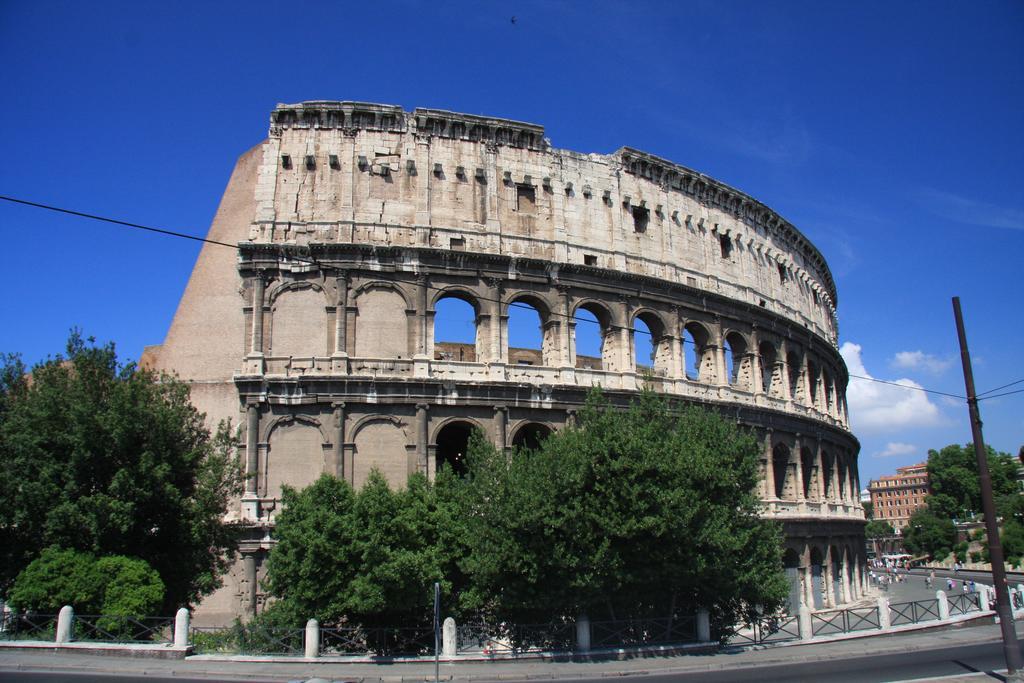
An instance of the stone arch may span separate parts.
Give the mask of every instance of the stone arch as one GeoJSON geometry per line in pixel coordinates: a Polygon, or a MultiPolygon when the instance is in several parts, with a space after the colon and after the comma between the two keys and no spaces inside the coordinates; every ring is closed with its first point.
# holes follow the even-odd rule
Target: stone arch
{"type": "Polygon", "coordinates": [[[833,486],[833,478],[834,458],[829,451],[823,448],[821,460],[822,470],[821,475],[823,483],[824,500],[831,500],[835,494],[833,486]]]}
{"type": "Polygon", "coordinates": [[[822,369],[821,376],[822,388],[822,408],[824,412],[830,415],[835,415],[832,377],[831,373],[826,369],[822,369]]]}
{"type": "Polygon", "coordinates": [[[428,316],[429,345],[428,346],[429,356],[436,360],[449,360],[471,362],[479,362],[483,360],[482,355],[486,330],[481,327],[481,306],[477,295],[465,288],[458,286],[451,286],[438,291],[431,301],[428,316]],[[472,313],[473,333],[467,336],[472,338],[471,343],[454,332],[449,328],[462,320],[454,320],[459,316],[451,311],[439,310],[447,299],[462,302],[469,306],[472,313]]]}
{"type": "Polygon", "coordinates": [[[633,312],[629,326],[631,342],[631,359],[638,372],[646,365],[640,363],[639,349],[647,344],[638,344],[636,326],[638,321],[642,322],[650,334],[649,344],[651,353],[650,368],[655,375],[666,376],[670,374],[672,359],[671,337],[668,333],[669,327],[658,312],[648,308],[641,308],[633,312]]]}
{"type": "Polygon", "coordinates": [[[323,287],[313,281],[289,281],[274,288],[268,297],[270,309],[269,355],[283,357],[315,357],[328,355],[328,325],[327,302],[323,287]]]}
{"type": "Polygon", "coordinates": [[[481,429],[480,425],[473,419],[459,417],[452,417],[443,421],[434,432],[431,442],[435,448],[435,470],[440,471],[443,466],[448,465],[457,476],[465,476],[468,470],[467,465],[468,442],[474,430],[481,429]]]}
{"type": "Polygon", "coordinates": [[[792,499],[795,497],[791,480],[793,478],[789,475],[790,465],[790,449],[785,443],[778,443],[773,446],[772,453],[772,464],[771,473],[774,478],[776,497],[780,499],[792,499]]]}
{"type": "Polygon", "coordinates": [[[287,485],[300,490],[313,483],[326,469],[326,457],[330,444],[320,420],[306,415],[285,415],[272,420],[265,428],[266,453],[263,468],[263,494],[270,498],[280,499],[282,487],[287,485]]]}
{"type": "Polygon", "coordinates": [[[834,600],[834,604],[844,604],[847,600],[843,590],[843,573],[842,554],[840,548],[834,544],[829,547],[829,563],[831,583],[831,589],[834,600]]]}
{"type": "Polygon", "coordinates": [[[723,336],[724,355],[726,362],[726,375],[727,383],[741,390],[750,391],[753,386],[753,365],[749,350],[750,346],[746,337],[742,334],[735,330],[729,330],[723,336]]]}
{"type": "Polygon", "coordinates": [[[717,366],[713,341],[713,336],[708,328],[704,323],[696,321],[687,321],[683,327],[683,355],[685,372],[687,379],[707,384],[712,384],[716,382],[717,374],[717,366]]]}
{"type": "Polygon", "coordinates": [[[411,356],[409,344],[410,334],[409,318],[413,309],[406,293],[394,283],[383,281],[373,281],[362,285],[355,290],[353,298],[357,312],[355,324],[355,356],[367,358],[407,358],[411,356]]]}
{"type": "Polygon", "coordinates": [[[613,334],[613,317],[611,311],[603,304],[595,300],[587,299],[579,302],[575,305],[572,315],[574,361],[575,367],[597,369],[607,371],[618,371],[617,362],[616,335],[613,334]],[[591,360],[592,356],[580,353],[579,343],[581,326],[585,326],[584,332],[588,337],[591,330],[585,328],[596,327],[599,338],[598,355],[595,360],[591,360]],[[588,311],[594,318],[596,325],[588,320],[579,317],[580,311],[588,311]]]}
{"type": "Polygon", "coordinates": [[[783,398],[782,375],[782,369],[776,345],[768,340],[761,340],[758,346],[758,353],[760,357],[761,377],[761,384],[763,392],[772,398],[783,398]]]}
{"type": "Polygon", "coordinates": [[[838,476],[838,487],[835,493],[838,501],[842,503],[846,502],[848,493],[847,478],[848,467],[844,457],[838,451],[835,456],[835,465],[838,476]]]}
{"type": "Polygon", "coordinates": [[[783,555],[783,568],[787,582],[789,586],[788,604],[790,613],[795,614],[801,603],[800,557],[798,552],[792,548],[786,548],[783,555]]]}
{"type": "Polygon", "coordinates": [[[811,545],[809,556],[809,567],[811,579],[811,603],[808,605],[814,609],[820,609],[826,605],[828,601],[825,596],[827,588],[825,578],[824,559],[822,551],[815,545],[811,545]]]}
{"type": "Polygon", "coordinates": [[[380,471],[392,486],[403,486],[409,475],[409,450],[411,446],[406,428],[408,424],[394,415],[370,415],[362,418],[352,427],[353,453],[353,485],[358,488],[364,483],[371,470],[375,468],[380,471]]]}
{"type": "Polygon", "coordinates": [[[512,436],[511,443],[513,448],[524,448],[532,450],[537,450],[543,440],[549,437],[555,431],[550,425],[542,422],[523,420],[516,428],[512,436]]]}
{"type": "MultiPolygon", "coordinates": [[[[503,307],[508,319],[508,330],[505,336],[508,341],[508,362],[513,365],[540,365],[550,367],[558,365],[558,338],[559,322],[552,314],[553,306],[543,297],[530,291],[519,291],[508,296],[503,307]],[[514,316],[512,311],[516,306],[521,310],[527,307],[533,309],[539,321],[540,343],[539,347],[522,347],[512,346],[512,336],[525,332],[513,320],[514,316]]],[[[524,320],[521,324],[527,324],[524,320]]]]}
{"type": "Polygon", "coordinates": [[[815,477],[815,463],[813,454],[810,448],[803,446],[800,451],[800,464],[801,468],[803,489],[800,493],[804,500],[809,500],[816,497],[815,477]]]}
{"type": "Polygon", "coordinates": [[[813,358],[808,357],[807,362],[807,375],[806,379],[809,397],[809,407],[819,411],[823,411],[821,392],[821,368],[813,358]]]}

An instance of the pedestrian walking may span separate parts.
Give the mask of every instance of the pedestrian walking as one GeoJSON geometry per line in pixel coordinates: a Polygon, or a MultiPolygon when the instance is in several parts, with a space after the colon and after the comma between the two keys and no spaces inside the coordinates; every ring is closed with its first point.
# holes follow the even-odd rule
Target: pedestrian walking
{"type": "Polygon", "coordinates": [[[954,587],[954,581],[950,578],[948,579],[947,580],[947,591],[952,591],[954,587]]]}

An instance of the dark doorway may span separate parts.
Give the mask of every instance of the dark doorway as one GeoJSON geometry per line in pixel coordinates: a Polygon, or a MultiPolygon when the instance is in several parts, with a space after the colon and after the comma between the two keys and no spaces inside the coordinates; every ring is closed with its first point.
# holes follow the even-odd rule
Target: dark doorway
{"type": "Polygon", "coordinates": [[[538,450],[542,442],[550,435],[552,430],[546,425],[538,423],[530,423],[521,427],[516,433],[512,442],[513,447],[534,450],[538,450]]]}
{"type": "Polygon", "coordinates": [[[453,422],[444,426],[437,435],[436,450],[436,464],[438,471],[446,464],[451,467],[454,473],[460,477],[465,476],[467,469],[466,457],[468,448],[468,442],[474,426],[465,422],[453,422]]]}

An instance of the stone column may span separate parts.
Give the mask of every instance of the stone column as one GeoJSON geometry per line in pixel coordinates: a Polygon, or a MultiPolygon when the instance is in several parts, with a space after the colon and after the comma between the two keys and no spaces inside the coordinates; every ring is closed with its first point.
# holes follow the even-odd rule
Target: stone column
{"type": "Polygon", "coordinates": [[[427,276],[421,275],[416,278],[417,306],[417,354],[424,357],[428,356],[427,339],[428,297],[427,276]]]}
{"type": "Polygon", "coordinates": [[[569,288],[563,285],[555,285],[558,291],[561,311],[561,315],[554,318],[559,321],[559,327],[561,332],[560,339],[560,365],[564,368],[571,369],[573,366],[573,356],[572,349],[573,341],[572,337],[573,329],[571,313],[571,299],[568,290],[569,288]]]}
{"type": "Polygon", "coordinates": [[[251,616],[256,615],[257,599],[257,570],[256,557],[254,552],[243,553],[243,561],[244,573],[246,584],[245,602],[243,606],[244,612],[251,616]]]}
{"type": "Polygon", "coordinates": [[[263,351],[264,306],[265,284],[263,277],[261,273],[257,273],[253,280],[253,289],[252,308],[253,312],[251,336],[251,353],[254,355],[262,355],[263,351]]]}
{"type": "Polygon", "coordinates": [[[494,405],[494,422],[495,446],[500,453],[504,453],[507,445],[507,430],[508,410],[507,406],[501,405],[494,405]]]}
{"type": "Polygon", "coordinates": [[[788,362],[788,346],[784,339],[780,341],[778,349],[778,363],[781,367],[781,388],[782,398],[791,404],[793,397],[794,388],[791,384],[790,379],[790,374],[788,362]]]}
{"type": "Polygon", "coordinates": [[[765,433],[764,443],[766,459],[766,483],[765,487],[766,499],[773,500],[777,498],[777,492],[775,487],[774,462],[772,437],[773,431],[769,428],[765,433]]]}
{"type": "Polygon", "coordinates": [[[729,386],[728,370],[725,357],[725,343],[720,324],[716,331],[717,337],[714,347],[715,359],[717,369],[717,383],[722,386],[729,386]]]}
{"type": "Polygon", "coordinates": [[[813,576],[811,562],[811,552],[809,546],[805,545],[801,558],[803,587],[803,604],[810,609],[814,609],[814,595],[813,576]]]}
{"type": "Polygon", "coordinates": [[[765,394],[768,388],[764,386],[764,380],[762,368],[762,360],[760,356],[758,328],[754,324],[750,338],[750,351],[752,379],[750,389],[755,395],[760,394],[765,394]]]}
{"type": "Polygon", "coordinates": [[[794,437],[793,454],[796,466],[795,484],[796,492],[795,499],[802,504],[806,501],[803,461],[802,444],[801,436],[798,432],[794,437]]]}
{"type": "Polygon", "coordinates": [[[436,468],[429,453],[428,416],[429,404],[423,403],[416,403],[416,449],[417,461],[427,475],[428,479],[433,480],[436,472],[436,468]]]}
{"type": "Polygon", "coordinates": [[[841,579],[843,598],[844,603],[852,602],[853,598],[849,579],[850,575],[849,568],[849,554],[845,543],[842,547],[842,553],[841,570],[842,574],[841,579]]]}
{"type": "Polygon", "coordinates": [[[252,402],[247,404],[247,416],[246,451],[245,472],[245,496],[255,496],[257,490],[258,462],[258,433],[260,420],[258,403],[252,402]]]}
{"type": "Polygon", "coordinates": [[[337,293],[336,306],[335,335],[335,347],[333,355],[341,357],[347,356],[347,337],[348,293],[349,280],[346,272],[342,271],[336,278],[336,289],[337,293]]]}
{"type": "Polygon", "coordinates": [[[336,402],[332,404],[334,409],[335,431],[335,476],[341,479],[345,477],[346,468],[344,446],[346,432],[345,429],[345,408],[346,404],[343,402],[336,402]]]}
{"type": "Polygon", "coordinates": [[[832,458],[831,481],[831,489],[830,502],[837,504],[840,502],[839,479],[839,453],[834,450],[832,458]]]}
{"type": "Polygon", "coordinates": [[[837,602],[834,593],[834,579],[832,549],[830,542],[826,547],[823,562],[822,580],[824,585],[824,606],[827,608],[835,607],[837,602]]]}

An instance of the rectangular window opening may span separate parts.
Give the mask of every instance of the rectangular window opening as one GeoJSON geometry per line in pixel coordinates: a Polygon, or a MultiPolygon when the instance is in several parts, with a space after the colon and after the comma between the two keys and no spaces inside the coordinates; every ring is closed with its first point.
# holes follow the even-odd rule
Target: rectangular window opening
{"type": "Polygon", "coordinates": [[[450,250],[464,250],[466,245],[465,238],[450,238],[450,250]]]}
{"type": "Polygon", "coordinates": [[[632,206],[631,209],[634,225],[634,231],[638,233],[645,233],[649,222],[650,211],[645,207],[637,206],[632,206]]]}
{"type": "Polygon", "coordinates": [[[584,255],[584,264],[588,266],[597,266],[597,255],[584,255]]]}
{"type": "Polygon", "coordinates": [[[522,213],[531,214],[536,213],[536,192],[534,186],[526,184],[516,184],[516,210],[522,213]]]}
{"type": "Polygon", "coordinates": [[[784,284],[787,280],[787,274],[785,266],[780,263],[777,266],[779,275],[780,283],[784,284]]]}
{"type": "Polygon", "coordinates": [[[728,235],[720,235],[720,246],[721,258],[726,259],[731,258],[733,247],[732,242],[728,235]]]}

